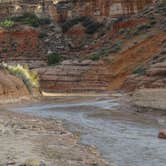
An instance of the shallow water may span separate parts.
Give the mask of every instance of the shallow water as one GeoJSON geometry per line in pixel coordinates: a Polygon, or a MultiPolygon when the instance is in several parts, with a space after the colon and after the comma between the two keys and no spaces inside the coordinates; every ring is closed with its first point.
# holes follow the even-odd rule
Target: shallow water
{"type": "Polygon", "coordinates": [[[157,138],[159,128],[166,126],[165,117],[164,115],[159,115],[152,119],[149,115],[144,117],[144,114],[132,113],[124,112],[115,108],[119,103],[115,100],[106,98],[106,99],[100,97],[88,100],[66,100],[66,98],[63,98],[55,102],[45,103],[41,103],[35,104],[31,106],[26,106],[17,108],[13,108],[10,110],[20,112],[24,112],[41,116],[46,117],[64,120],[66,127],[70,130],[74,132],[79,132],[81,135],[81,143],[93,145],[97,147],[105,159],[106,159],[111,163],[115,163],[119,166],[166,166],[166,141],[157,138]]]}

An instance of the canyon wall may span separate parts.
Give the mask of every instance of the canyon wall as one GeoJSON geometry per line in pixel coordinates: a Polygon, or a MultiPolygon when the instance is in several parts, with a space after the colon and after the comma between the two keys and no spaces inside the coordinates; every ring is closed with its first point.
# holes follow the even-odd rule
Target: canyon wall
{"type": "Polygon", "coordinates": [[[50,5],[53,5],[53,2],[50,0],[18,0],[0,0],[0,19],[1,19],[12,16],[18,16],[22,14],[23,13],[27,12],[31,12],[35,13],[39,16],[45,16],[43,17],[49,16],[49,9],[50,5]]]}
{"type": "Polygon", "coordinates": [[[128,15],[136,13],[147,5],[154,2],[154,0],[100,0],[83,0],[85,1],[79,0],[72,1],[68,0],[15,0],[1,0],[0,3],[0,18],[3,18],[8,16],[12,16],[19,15],[25,12],[34,12],[39,15],[42,16],[48,16],[55,20],[59,22],[66,21],[64,20],[69,19],[78,16],[85,16],[92,17],[100,21],[108,17],[116,17],[122,15],[128,15]]]}
{"type": "Polygon", "coordinates": [[[75,0],[77,1],[58,1],[60,2],[56,4],[56,11],[54,11],[54,15],[56,20],[61,22],[67,20],[65,19],[70,19],[77,16],[85,16],[92,17],[99,21],[103,21],[105,18],[110,17],[115,17],[123,15],[130,15],[136,13],[140,10],[144,8],[145,6],[154,2],[153,0],[107,0],[83,0],[85,1],[79,0],[75,0]]]}
{"type": "Polygon", "coordinates": [[[102,92],[107,90],[109,83],[108,81],[109,73],[101,61],[101,63],[90,61],[92,60],[85,60],[81,62],[80,62],[76,60],[75,61],[71,60],[67,60],[58,65],[42,68],[36,69],[40,76],[41,89],[48,92],[77,92],[102,92]]]}
{"type": "Polygon", "coordinates": [[[45,60],[46,58],[44,52],[42,48],[42,44],[40,40],[39,39],[39,32],[32,28],[28,27],[17,27],[15,31],[9,31],[1,30],[0,35],[0,57],[1,61],[8,62],[6,63],[13,64],[18,64],[16,63],[23,64],[23,65],[28,63],[30,66],[31,67],[37,67],[42,66],[46,64],[45,60]]]}

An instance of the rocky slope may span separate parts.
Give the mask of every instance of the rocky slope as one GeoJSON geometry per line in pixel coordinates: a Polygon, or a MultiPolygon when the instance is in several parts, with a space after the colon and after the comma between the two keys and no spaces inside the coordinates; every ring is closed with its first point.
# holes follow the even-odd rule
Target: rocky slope
{"type": "Polygon", "coordinates": [[[46,91],[47,87],[53,91],[62,91],[66,92],[75,91],[84,91],[111,90],[123,89],[126,90],[133,90],[139,87],[165,87],[165,42],[166,38],[165,31],[165,11],[166,9],[165,2],[153,5],[136,15],[116,21],[115,23],[111,23],[109,29],[107,25],[95,33],[89,36],[86,33],[80,24],[79,24],[71,30],[65,33],[72,43],[72,48],[69,49],[66,55],[66,59],[73,59],[68,62],[65,62],[60,65],[48,68],[49,69],[39,69],[41,77],[41,84],[46,91]],[[79,46],[79,41],[86,41],[79,46]],[[91,59],[88,61],[85,59],[91,59]]]}
{"type": "MultiPolygon", "coordinates": [[[[16,63],[27,64],[39,71],[41,82],[41,87],[45,90],[51,90],[55,92],[100,91],[123,89],[126,90],[133,90],[138,87],[165,87],[165,76],[164,72],[165,68],[161,62],[165,63],[165,42],[166,38],[165,33],[165,11],[166,9],[165,2],[160,2],[147,7],[142,11],[134,15],[126,17],[118,17],[112,18],[107,16],[105,22],[99,22],[93,17],[82,16],[76,17],[73,15],[72,19],[67,19],[63,24],[53,23],[46,25],[41,25],[36,28],[31,28],[26,26],[22,26],[23,23],[17,22],[16,31],[5,31],[1,32],[1,39],[0,41],[2,46],[1,53],[2,58],[9,63],[16,63]],[[47,68],[47,59],[48,55],[54,53],[58,53],[62,62],[47,68]],[[158,67],[154,67],[157,62],[158,67]],[[162,70],[162,74],[158,73],[162,70]],[[19,30],[20,26],[23,28],[19,30]],[[8,48],[8,50],[4,49],[3,48],[8,48]]],[[[142,7],[145,7],[144,2],[142,2],[142,7]]],[[[148,0],[147,4],[151,2],[148,0]]]]}

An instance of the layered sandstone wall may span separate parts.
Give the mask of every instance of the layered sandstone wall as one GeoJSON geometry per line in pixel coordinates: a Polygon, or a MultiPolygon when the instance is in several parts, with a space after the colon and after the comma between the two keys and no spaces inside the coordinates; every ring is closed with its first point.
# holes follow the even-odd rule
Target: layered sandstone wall
{"type": "Polygon", "coordinates": [[[154,2],[154,0],[134,0],[130,1],[126,0],[83,0],[85,1],[79,0],[74,1],[66,0],[34,0],[19,0],[21,1],[15,0],[3,0],[5,1],[0,1],[0,18],[2,18],[10,16],[19,15],[25,12],[33,12],[39,15],[49,16],[50,17],[55,20],[59,22],[66,21],[64,20],[69,19],[78,16],[89,16],[94,18],[100,21],[108,17],[116,17],[120,15],[129,15],[137,12],[145,7],[145,6],[154,2]]]}
{"type": "Polygon", "coordinates": [[[94,62],[89,60],[81,61],[83,62],[68,60],[66,61],[65,61],[61,64],[60,65],[42,68],[37,69],[38,72],[40,76],[40,79],[41,87],[44,91],[57,92],[86,92],[90,91],[91,92],[100,92],[105,91],[108,87],[109,83],[107,77],[109,77],[109,71],[106,70],[104,65],[102,63],[94,62]]]}
{"type": "Polygon", "coordinates": [[[46,58],[44,52],[42,48],[42,44],[40,40],[39,39],[39,32],[36,30],[29,27],[17,27],[17,29],[12,31],[6,31],[2,30],[0,33],[0,55],[1,61],[5,61],[6,63],[13,64],[18,64],[16,63],[22,64],[22,65],[27,63],[32,65],[29,65],[34,68],[35,67],[39,67],[45,65],[46,65],[45,58],[46,58]]]}
{"type": "Polygon", "coordinates": [[[53,2],[50,0],[43,0],[45,1],[39,0],[1,0],[0,3],[0,19],[1,19],[12,16],[18,16],[22,14],[23,13],[27,12],[31,12],[35,13],[39,16],[45,16],[43,17],[49,16],[49,9],[50,5],[53,5],[53,2]]]}
{"type": "Polygon", "coordinates": [[[56,6],[56,11],[53,12],[55,13],[54,15],[56,20],[58,21],[62,21],[78,16],[89,16],[94,18],[98,20],[99,21],[104,21],[102,20],[108,17],[116,17],[122,15],[130,15],[136,13],[147,5],[153,3],[153,0],[134,0],[130,1],[126,0],[87,0],[83,1],[79,0],[77,0],[73,2],[67,1],[60,1],[56,6]]]}

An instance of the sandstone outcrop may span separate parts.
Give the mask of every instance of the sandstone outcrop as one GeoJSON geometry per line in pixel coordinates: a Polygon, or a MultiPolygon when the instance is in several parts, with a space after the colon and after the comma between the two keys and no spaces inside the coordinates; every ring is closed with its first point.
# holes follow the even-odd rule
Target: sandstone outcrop
{"type": "Polygon", "coordinates": [[[78,0],[74,1],[67,1],[59,0],[59,1],[56,5],[56,10],[54,15],[55,17],[54,19],[58,21],[62,22],[68,19],[70,19],[76,16],[85,16],[92,17],[99,21],[100,22],[109,17],[111,18],[120,16],[129,15],[136,13],[142,9],[147,5],[153,3],[153,0],[135,0],[131,1],[125,0],[111,0],[113,1],[107,0],[90,0],[82,1],[78,0]]]}
{"type": "Polygon", "coordinates": [[[0,104],[10,103],[15,102],[17,102],[23,99],[29,99],[30,97],[29,91],[28,91],[26,86],[25,85],[22,80],[1,70],[0,73],[0,104]]]}
{"type": "Polygon", "coordinates": [[[50,17],[54,20],[59,21],[61,22],[76,16],[89,16],[101,21],[107,17],[116,17],[122,15],[128,15],[136,13],[147,5],[153,3],[153,0],[136,0],[132,1],[122,0],[93,0],[79,1],[81,0],[72,1],[66,0],[68,1],[60,0],[40,0],[34,1],[20,0],[22,1],[14,0],[5,0],[1,2],[0,3],[0,18],[2,18],[10,16],[20,15],[25,12],[33,12],[41,16],[46,16],[50,17]]]}
{"type": "Polygon", "coordinates": [[[133,96],[132,98],[135,105],[141,107],[150,108],[155,109],[166,110],[166,89],[161,89],[163,88],[159,89],[159,88],[157,89],[142,89],[136,90],[136,91],[133,96]]]}
{"type": "Polygon", "coordinates": [[[144,69],[142,70],[146,70],[144,74],[140,75],[134,74],[128,77],[124,84],[124,87],[128,90],[133,90],[139,88],[166,88],[166,62],[161,62],[153,65],[150,65],[148,69],[144,69]]]}
{"type": "Polygon", "coordinates": [[[63,62],[59,65],[42,68],[36,69],[39,73],[40,77],[41,88],[46,91],[63,92],[86,92],[90,91],[97,92],[105,91],[106,90],[108,86],[107,77],[109,76],[109,72],[107,71],[106,70],[102,63],[94,62],[90,60],[86,60],[81,62],[77,61],[68,60],[63,62]]]}
{"type": "Polygon", "coordinates": [[[1,61],[5,61],[6,63],[13,64],[20,64],[22,65],[29,64],[31,68],[37,67],[44,66],[46,65],[45,61],[46,57],[44,57],[44,49],[42,49],[42,44],[40,40],[39,39],[39,32],[36,30],[28,26],[18,26],[14,29],[16,30],[9,31],[3,30],[0,31],[0,55],[1,61]]]}

